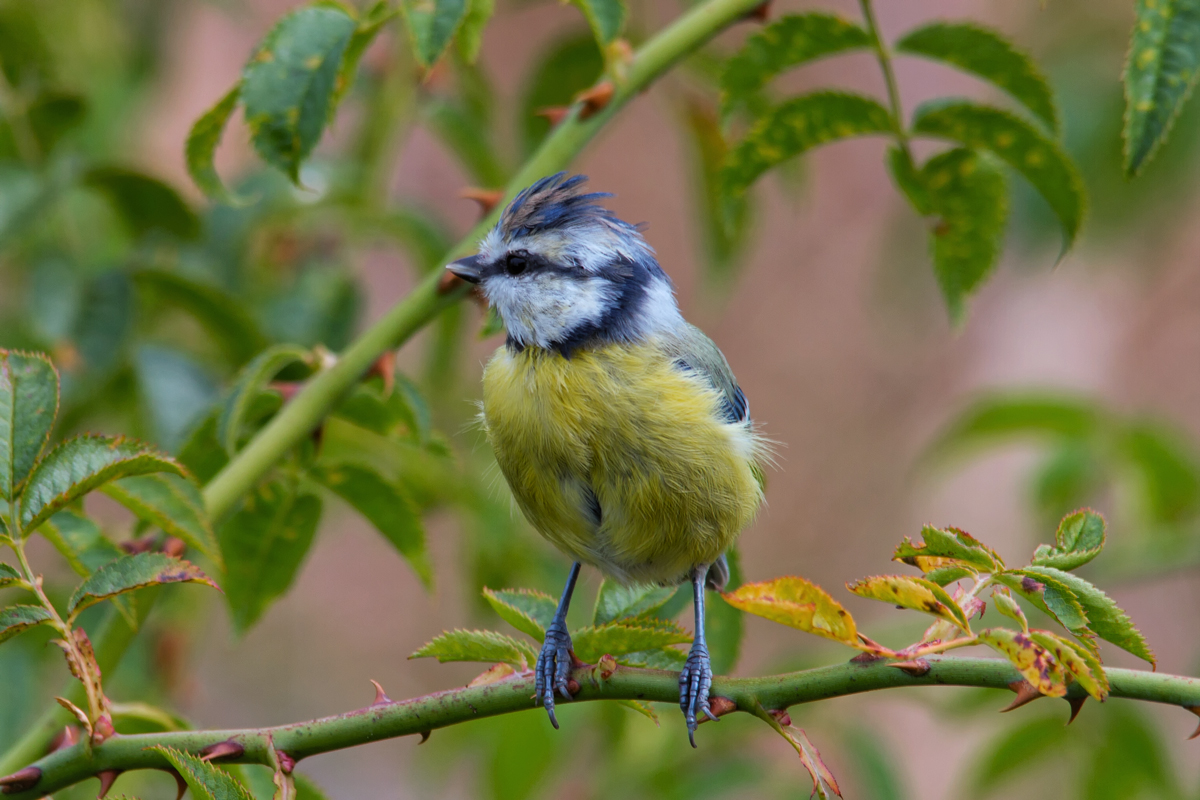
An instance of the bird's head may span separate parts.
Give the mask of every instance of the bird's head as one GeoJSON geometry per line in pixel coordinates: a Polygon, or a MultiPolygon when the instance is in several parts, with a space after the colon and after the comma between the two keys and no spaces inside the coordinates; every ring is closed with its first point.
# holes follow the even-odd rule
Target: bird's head
{"type": "Polygon", "coordinates": [[[637,227],[621,220],[596,202],[610,194],[585,192],[586,177],[560,173],[543,179],[522,191],[504,211],[498,223],[480,243],[478,254],[452,263],[446,269],[479,287],[506,324],[509,344],[518,349],[531,346],[557,350],[568,356],[573,350],[597,343],[637,340],[682,323],[669,280],[637,227]]]}

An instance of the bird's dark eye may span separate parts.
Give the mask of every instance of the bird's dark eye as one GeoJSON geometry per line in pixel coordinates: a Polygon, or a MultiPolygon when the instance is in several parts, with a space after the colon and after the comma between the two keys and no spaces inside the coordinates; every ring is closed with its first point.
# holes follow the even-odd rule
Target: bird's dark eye
{"type": "Polygon", "coordinates": [[[521,274],[526,270],[528,263],[526,255],[519,250],[518,252],[509,253],[506,258],[505,269],[508,274],[514,276],[521,274]]]}

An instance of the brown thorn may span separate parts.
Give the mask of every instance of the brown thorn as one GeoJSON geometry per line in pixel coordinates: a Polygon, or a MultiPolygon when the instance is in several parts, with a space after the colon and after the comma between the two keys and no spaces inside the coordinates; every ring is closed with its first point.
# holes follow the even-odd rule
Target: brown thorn
{"type": "Polygon", "coordinates": [[[545,118],[549,121],[552,127],[558,125],[569,113],[569,107],[563,106],[553,106],[535,110],[535,115],[545,118]]]}
{"type": "Polygon", "coordinates": [[[53,752],[71,747],[78,743],[80,731],[78,727],[71,725],[66,725],[54,738],[49,748],[48,752],[53,752]]]}
{"type": "Polygon", "coordinates": [[[1017,697],[1007,707],[1000,709],[1001,713],[1012,711],[1039,698],[1045,696],[1026,680],[1022,679],[1008,684],[1008,688],[1016,693],[1017,697]]]}
{"type": "Polygon", "coordinates": [[[579,693],[581,688],[579,683],[573,678],[569,678],[567,682],[567,688],[569,693],[573,696],[579,693]]]}
{"type": "Polygon", "coordinates": [[[763,23],[769,21],[772,0],[766,0],[744,15],[743,19],[763,23]]]}
{"type": "Polygon", "coordinates": [[[209,762],[224,758],[234,758],[242,756],[246,750],[243,745],[231,739],[229,739],[208,746],[201,750],[199,754],[201,760],[209,762]]]}
{"type": "Polygon", "coordinates": [[[583,102],[583,107],[578,116],[581,121],[590,118],[604,109],[612,99],[615,91],[614,84],[610,81],[606,80],[597,84],[593,87],[575,96],[575,102],[583,102]]]}
{"type": "Polygon", "coordinates": [[[486,217],[504,198],[504,189],[489,189],[477,187],[467,187],[459,191],[459,197],[474,201],[479,205],[482,217],[486,217]]]}
{"type": "Polygon", "coordinates": [[[92,744],[100,744],[115,734],[115,730],[110,713],[103,713],[96,721],[94,725],[92,740],[92,744]]]}
{"type": "Polygon", "coordinates": [[[182,540],[173,536],[168,536],[163,543],[161,549],[164,554],[177,558],[182,557],[186,550],[186,543],[182,540]]]}
{"type": "Polygon", "coordinates": [[[864,651],[851,658],[849,662],[859,664],[869,664],[877,661],[884,660],[884,656],[874,653],[868,651],[864,651]]]}
{"type": "Polygon", "coordinates": [[[41,769],[35,766],[28,766],[16,772],[4,777],[0,777],[0,793],[7,794],[13,794],[34,788],[41,778],[43,774],[41,769]]]}
{"type": "Polygon", "coordinates": [[[436,291],[438,295],[445,295],[454,291],[464,284],[464,280],[448,271],[444,271],[439,279],[436,291]]]}
{"type": "MultiPolygon", "coordinates": [[[[1185,708],[1200,717],[1200,705],[1196,706],[1186,707],[1185,708]]],[[[1197,739],[1200,735],[1200,724],[1197,728],[1188,738],[1188,740],[1197,739]]]]}
{"type": "Polygon", "coordinates": [[[891,663],[888,666],[897,668],[914,677],[922,677],[931,671],[931,665],[926,659],[920,658],[908,661],[891,663]]]}
{"type": "Polygon", "coordinates": [[[97,800],[103,800],[123,770],[115,769],[109,769],[98,772],[96,776],[100,782],[100,788],[97,796],[97,800]]]}
{"type": "Polygon", "coordinates": [[[423,744],[428,741],[431,735],[431,730],[425,730],[420,733],[421,738],[419,744],[423,744]]]}
{"type": "Polygon", "coordinates": [[[277,753],[277,757],[280,770],[286,774],[291,774],[295,768],[296,760],[284,751],[278,749],[277,753]]]}
{"type": "Polygon", "coordinates": [[[720,717],[736,711],[738,707],[735,701],[729,698],[718,696],[714,696],[710,698],[710,709],[714,716],[720,717]]]}
{"type": "Polygon", "coordinates": [[[393,702],[391,699],[386,693],[380,683],[372,679],[370,681],[373,685],[376,691],[375,698],[371,705],[374,706],[385,704],[389,704],[393,702]]]}
{"type": "Polygon", "coordinates": [[[384,395],[391,395],[395,382],[395,352],[388,350],[379,356],[368,371],[365,377],[379,376],[382,380],[384,395]]]}
{"type": "Polygon", "coordinates": [[[1089,695],[1084,694],[1073,697],[1068,697],[1066,701],[1070,704],[1071,712],[1070,717],[1067,723],[1069,725],[1074,722],[1089,695]]]}

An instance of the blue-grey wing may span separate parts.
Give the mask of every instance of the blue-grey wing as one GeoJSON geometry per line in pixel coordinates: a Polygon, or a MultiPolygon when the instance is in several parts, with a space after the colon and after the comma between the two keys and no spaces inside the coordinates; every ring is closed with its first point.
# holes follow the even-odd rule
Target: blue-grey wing
{"type": "Polygon", "coordinates": [[[668,350],[680,368],[702,376],[721,394],[723,415],[729,423],[745,423],[750,421],[749,404],[733,373],[721,351],[703,332],[691,325],[687,325],[668,343],[668,350]]]}

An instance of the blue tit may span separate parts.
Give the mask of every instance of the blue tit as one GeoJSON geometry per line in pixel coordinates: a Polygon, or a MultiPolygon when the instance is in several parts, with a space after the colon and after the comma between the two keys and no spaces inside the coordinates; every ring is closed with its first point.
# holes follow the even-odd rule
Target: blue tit
{"type": "Polygon", "coordinates": [[[720,349],[703,333],[682,318],[671,282],[638,229],[595,202],[611,195],[585,192],[586,177],[559,174],[542,179],[519,193],[480,244],[478,254],[449,264],[450,272],[478,286],[504,322],[508,337],[483,370],[482,420],[500,468],[520,509],[534,528],[575,562],[535,666],[536,697],[557,729],[554,692],[569,700],[568,677],[575,660],[565,618],[582,563],[623,584],[692,585],[694,594],[695,640],[680,677],[680,700],[693,746],[698,713],[715,719],[709,705],[712,671],[704,631],[704,587],[723,589],[729,574],[724,554],[760,508],[764,440],[755,434],[745,397],[720,349]]]}

